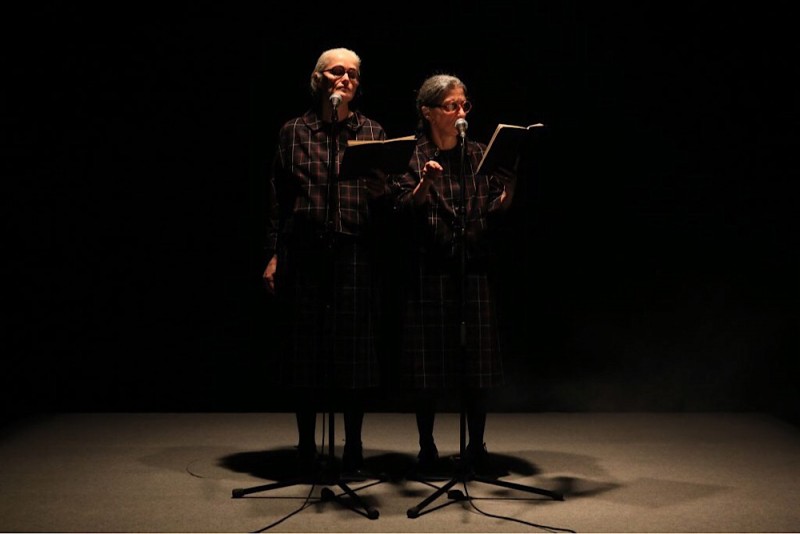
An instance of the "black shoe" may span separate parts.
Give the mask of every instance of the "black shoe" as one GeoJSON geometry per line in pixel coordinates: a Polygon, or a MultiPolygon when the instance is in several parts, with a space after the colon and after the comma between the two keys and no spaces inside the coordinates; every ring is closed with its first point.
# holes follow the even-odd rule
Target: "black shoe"
{"type": "Polygon", "coordinates": [[[300,473],[312,473],[318,468],[318,453],[315,445],[308,446],[297,446],[297,468],[300,473]]]}
{"type": "Polygon", "coordinates": [[[435,469],[439,462],[439,456],[437,447],[434,445],[428,445],[430,446],[421,447],[420,451],[417,457],[417,467],[419,472],[429,472],[435,469]]]}
{"type": "Polygon", "coordinates": [[[500,471],[492,462],[484,442],[478,446],[471,444],[466,448],[464,459],[467,467],[473,472],[478,475],[493,477],[497,477],[501,475],[500,471]]]}
{"type": "Polygon", "coordinates": [[[416,464],[413,469],[409,474],[410,479],[419,479],[435,481],[446,480],[452,476],[452,466],[441,458],[435,445],[421,447],[416,464]]]}
{"type": "Polygon", "coordinates": [[[342,458],[342,472],[349,474],[358,474],[363,468],[364,461],[363,454],[363,450],[361,445],[354,445],[350,446],[346,444],[345,445],[342,458]]]}

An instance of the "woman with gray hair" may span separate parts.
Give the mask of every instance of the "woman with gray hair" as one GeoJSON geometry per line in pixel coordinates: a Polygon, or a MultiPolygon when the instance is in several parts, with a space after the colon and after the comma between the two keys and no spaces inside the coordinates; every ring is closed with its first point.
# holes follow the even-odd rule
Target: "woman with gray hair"
{"type": "Polygon", "coordinates": [[[311,106],[305,113],[284,123],[279,132],[278,144],[268,181],[270,197],[263,277],[266,289],[276,297],[279,324],[274,342],[279,381],[296,393],[299,461],[307,469],[313,469],[316,456],[316,412],[340,408],[344,415],[345,443],[342,462],[344,471],[358,471],[363,463],[361,436],[365,393],[379,384],[379,360],[376,353],[377,291],[370,226],[381,197],[385,198],[386,186],[374,185],[381,176],[339,178],[339,168],[349,140],[382,140],[387,137],[382,126],[353,107],[361,84],[361,58],[348,48],[333,48],[322,52],[310,76],[311,106]]]}
{"type": "Polygon", "coordinates": [[[437,74],[426,79],[418,90],[416,103],[419,119],[417,146],[406,174],[393,178],[391,186],[397,212],[405,218],[402,226],[409,229],[408,266],[403,302],[400,368],[401,381],[414,389],[416,419],[419,435],[419,470],[432,470],[438,462],[438,450],[433,436],[437,399],[445,391],[463,395],[469,435],[464,461],[477,472],[489,470],[487,452],[484,442],[488,390],[503,383],[503,371],[490,268],[492,253],[489,231],[493,216],[506,210],[513,199],[516,177],[513,171],[504,169],[494,175],[475,174],[486,148],[485,144],[466,138],[466,117],[472,109],[465,84],[455,75],[437,74]]]}

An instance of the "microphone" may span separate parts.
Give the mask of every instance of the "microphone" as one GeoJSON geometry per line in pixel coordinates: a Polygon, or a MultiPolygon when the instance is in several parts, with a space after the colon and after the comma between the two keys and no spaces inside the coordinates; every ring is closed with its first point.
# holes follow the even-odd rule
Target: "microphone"
{"type": "Polygon", "coordinates": [[[466,120],[462,118],[460,118],[455,122],[455,126],[461,138],[464,139],[466,134],[466,131],[468,127],[468,124],[466,120]]]}
{"type": "Polygon", "coordinates": [[[342,99],[341,95],[337,93],[334,93],[330,95],[329,99],[332,106],[334,110],[337,109],[342,99]]]}

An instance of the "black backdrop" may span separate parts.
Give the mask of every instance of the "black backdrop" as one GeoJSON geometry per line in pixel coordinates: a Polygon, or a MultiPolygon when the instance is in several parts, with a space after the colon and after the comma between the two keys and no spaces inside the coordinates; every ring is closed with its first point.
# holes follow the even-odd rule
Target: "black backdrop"
{"type": "Polygon", "coordinates": [[[470,137],[486,141],[497,123],[546,123],[546,130],[530,149],[518,201],[497,238],[503,273],[500,284],[509,384],[495,398],[497,410],[765,410],[797,419],[798,271],[796,230],[798,90],[794,77],[799,48],[787,9],[718,7],[704,2],[654,7],[547,3],[421,2],[385,4],[305,3],[273,7],[185,1],[156,6],[49,3],[18,9],[6,17],[4,144],[9,148],[5,176],[7,348],[2,376],[5,413],[60,410],[263,411],[287,409],[279,395],[267,386],[271,310],[260,285],[265,174],[280,123],[307,108],[307,79],[320,51],[333,46],[350,46],[363,56],[363,109],[396,137],[413,133],[415,88],[433,71],[454,72],[467,82],[476,109],[469,115],[470,137]]]}

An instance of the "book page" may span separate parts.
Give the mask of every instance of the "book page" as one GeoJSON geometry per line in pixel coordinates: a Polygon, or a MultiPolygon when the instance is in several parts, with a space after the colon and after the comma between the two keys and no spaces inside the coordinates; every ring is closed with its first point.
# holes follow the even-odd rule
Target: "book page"
{"type": "Polygon", "coordinates": [[[406,172],[416,145],[416,139],[414,135],[384,140],[349,140],[348,145],[344,153],[340,168],[340,178],[345,180],[368,176],[378,171],[389,174],[401,174],[406,172]]]}
{"type": "Polygon", "coordinates": [[[485,152],[476,172],[484,174],[490,174],[499,167],[514,169],[519,159],[521,147],[526,136],[533,130],[543,127],[543,123],[537,123],[526,126],[507,124],[498,124],[488,144],[485,152]]]}
{"type": "Polygon", "coordinates": [[[397,142],[411,141],[415,141],[416,137],[413,135],[408,136],[383,140],[348,140],[348,147],[369,144],[381,144],[397,142]]]}

